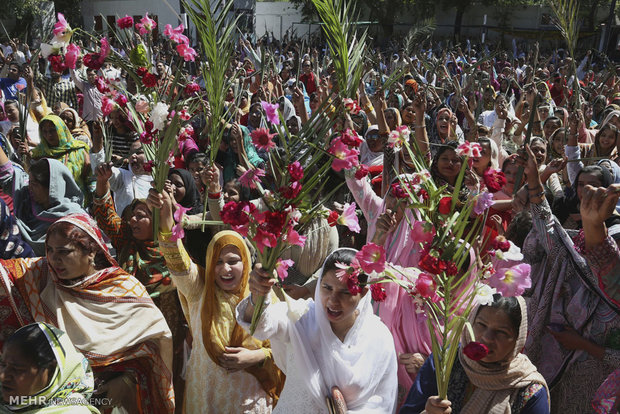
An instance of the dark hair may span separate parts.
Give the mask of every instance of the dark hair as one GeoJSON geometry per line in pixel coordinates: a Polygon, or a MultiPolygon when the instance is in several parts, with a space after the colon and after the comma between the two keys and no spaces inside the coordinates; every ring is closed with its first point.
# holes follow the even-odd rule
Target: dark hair
{"type": "Polygon", "coordinates": [[[600,180],[601,186],[606,188],[613,183],[613,178],[608,169],[604,168],[599,165],[591,165],[585,167],[580,170],[575,179],[575,184],[578,185],[579,177],[583,174],[591,174],[597,176],[600,180]]]}
{"type": "Polygon", "coordinates": [[[521,312],[521,308],[518,301],[517,297],[505,297],[499,294],[495,294],[493,297],[493,303],[489,305],[481,306],[478,312],[483,308],[487,307],[495,309],[499,309],[505,312],[509,318],[511,322],[512,326],[517,334],[519,333],[521,322],[522,317],[521,312]]]}
{"type": "Polygon", "coordinates": [[[14,61],[13,61],[8,64],[9,69],[12,66],[16,66],[18,70],[21,70],[21,68],[20,64],[14,61]]]}
{"type": "Polygon", "coordinates": [[[95,269],[103,269],[110,266],[110,264],[99,244],[86,232],[73,224],[68,222],[61,221],[53,224],[49,227],[46,236],[46,240],[52,235],[57,234],[67,239],[72,244],[87,254],[95,253],[94,264],[95,269]]]}
{"type": "Polygon", "coordinates": [[[53,369],[57,363],[55,355],[53,350],[49,343],[45,334],[36,323],[25,326],[14,332],[5,342],[5,347],[11,344],[17,345],[24,357],[36,365],[40,369],[53,369]]]}
{"type": "Polygon", "coordinates": [[[531,229],[533,225],[532,215],[529,211],[525,210],[520,212],[513,217],[510,223],[507,228],[506,233],[506,238],[511,241],[520,248],[523,248],[524,242],[531,229]]]}
{"type": "Polygon", "coordinates": [[[42,186],[46,188],[50,188],[50,168],[47,159],[44,158],[33,162],[30,167],[30,174],[33,179],[42,186]]]}
{"type": "Polygon", "coordinates": [[[93,68],[87,68],[86,71],[87,75],[90,72],[94,72],[96,75],[97,71],[97,70],[93,68]]]}
{"type": "Polygon", "coordinates": [[[208,162],[208,157],[206,153],[196,152],[194,152],[188,157],[187,162],[188,164],[194,162],[198,162],[206,165],[208,162]]]}
{"type": "Polygon", "coordinates": [[[548,122],[552,121],[556,121],[560,122],[560,125],[563,126],[563,124],[562,120],[558,117],[554,116],[549,116],[551,117],[546,118],[544,122],[543,121],[543,126],[547,124],[548,122]]]}
{"type": "Polygon", "coordinates": [[[545,148],[547,148],[547,144],[548,144],[546,140],[545,139],[541,137],[535,136],[536,137],[532,137],[530,141],[530,146],[533,145],[534,142],[538,142],[538,141],[542,143],[545,148]]]}
{"type": "Polygon", "coordinates": [[[7,105],[11,105],[18,106],[18,101],[13,99],[9,99],[4,102],[5,111],[7,105]]]}
{"type": "MultiPolygon", "coordinates": [[[[338,270],[336,263],[341,263],[347,265],[351,264],[355,258],[356,252],[351,249],[340,249],[334,251],[326,260],[324,264],[323,270],[323,274],[324,274],[332,270],[338,270]]],[[[362,273],[358,277],[359,282],[361,287],[365,287],[368,277],[367,275],[362,273]]]]}

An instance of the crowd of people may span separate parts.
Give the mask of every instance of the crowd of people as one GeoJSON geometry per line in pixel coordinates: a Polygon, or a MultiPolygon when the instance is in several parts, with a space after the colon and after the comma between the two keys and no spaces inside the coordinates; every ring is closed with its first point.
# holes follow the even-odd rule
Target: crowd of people
{"type": "MultiPolygon", "coordinates": [[[[326,211],[357,203],[361,233],[355,233],[319,215],[304,230],[305,244],[284,251],[282,258],[294,261],[283,284],[287,299],[272,289],[277,280],[264,270],[247,238],[226,224],[192,225],[192,216],[219,221],[226,202],[248,201],[265,211],[259,192],[238,180],[247,170],[268,169],[271,152],[254,146],[252,133],[263,128],[276,132],[260,102],[277,103],[288,134],[294,135],[337,93],[333,67],[323,41],[275,40],[265,37],[254,44],[240,37],[227,73],[232,85],[226,98],[227,118],[214,120],[205,112],[190,113],[193,132],[176,150],[165,188],[156,192],[140,136],[121,105],[104,115],[102,84],[118,84],[131,93],[133,78],[107,60],[99,70],[87,67],[79,55],[76,67],[62,72],[15,38],[1,44],[0,102],[0,325],[2,412],[207,413],[395,413],[617,413],[620,402],[620,80],[615,65],[591,50],[572,57],[564,50],[540,48],[538,44],[514,43],[510,53],[485,45],[423,42],[410,51],[396,42],[370,51],[356,98],[359,109],[333,121],[332,134],[324,136],[325,151],[343,124],[362,137],[359,160],[370,172],[360,180],[355,169],[330,173],[328,182],[343,189],[324,200],[326,211]],[[413,241],[420,225],[418,214],[399,200],[391,183],[415,170],[416,161],[428,162],[431,179],[449,195],[458,187],[461,202],[491,190],[495,201],[484,223],[487,234],[518,246],[531,270],[531,286],[519,297],[496,296],[470,314],[472,331],[464,330],[463,345],[474,339],[488,346],[489,354],[476,362],[459,348],[446,399],[439,398],[430,335],[424,310],[398,284],[385,284],[386,301],[374,301],[367,286],[353,293],[337,271],[355,261],[355,254],[368,241],[384,247],[389,265],[417,268],[422,252],[413,241]],[[225,132],[213,163],[206,152],[209,144],[208,125],[216,121],[225,132]],[[465,160],[457,149],[466,142],[479,143],[481,152],[467,164],[462,186],[458,177],[465,160]],[[390,133],[406,125],[412,133],[410,151],[389,144],[390,133]],[[171,234],[179,206],[191,217],[180,240],[171,234]],[[254,334],[249,327],[258,296],[268,298],[254,334]],[[500,184],[488,182],[491,171],[503,172],[500,184]]],[[[205,89],[199,62],[179,68],[169,66],[174,48],[160,35],[150,66],[159,88],[173,91],[176,70],[205,89]]]]}

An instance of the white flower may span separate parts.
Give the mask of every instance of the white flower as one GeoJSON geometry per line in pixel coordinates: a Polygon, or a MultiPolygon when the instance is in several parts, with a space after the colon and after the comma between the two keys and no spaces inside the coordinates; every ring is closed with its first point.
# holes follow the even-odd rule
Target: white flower
{"type": "Polygon", "coordinates": [[[153,128],[157,130],[163,130],[166,121],[169,113],[168,112],[169,106],[159,101],[154,107],[152,111],[149,119],[153,124],[153,128]]]}
{"type": "Polygon", "coordinates": [[[482,283],[477,283],[476,288],[476,295],[475,300],[480,306],[484,306],[489,305],[493,303],[493,295],[497,293],[495,288],[493,288],[486,284],[482,283]]]}
{"type": "Polygon", "coordinates": [[[506,252],[502,252],[501,250],[496,250],[496,256],[499,260],[504,261],[513,261],[518,262],[522,261],[524,257],[521,252],[520,248],[510,241],[509,240],[510,245],[510,249],[506,252]]]}

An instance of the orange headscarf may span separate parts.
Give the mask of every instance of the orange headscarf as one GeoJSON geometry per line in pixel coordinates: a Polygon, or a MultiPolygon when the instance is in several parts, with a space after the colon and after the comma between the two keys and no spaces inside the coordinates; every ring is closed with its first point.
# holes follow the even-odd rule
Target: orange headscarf
{"type": "MultiPolygon", "coordinates": [[[[232,231],[221,231],[215,235],[208,247],[206,257],[206,278],[202,314],[202,328],[203,340],[207,352],[213,362],[220,365],[219,359],[225,351],[225,347],[243,347],[249,349],[271,348],[269,341],[260,341],[252,337],[237,324],[235,316],[235,309],[238,303],[249,294],[248,283],[251,264],[251,256],[248,248],[239,234],[232,231]],[[215,282],[215,268],[222,250],[228,246],[235,246],[239,251],[243,264],[243,270],[242,279],[238,290],[234,292],[226,292],[219,288],[215,282]]],[[[276,402],[284,382],[284,375],[275,365],[273,358],[267,358],[263,364],[253,366],[245,369],[245,371],[255,376],[267,394],[276,402]]]]}

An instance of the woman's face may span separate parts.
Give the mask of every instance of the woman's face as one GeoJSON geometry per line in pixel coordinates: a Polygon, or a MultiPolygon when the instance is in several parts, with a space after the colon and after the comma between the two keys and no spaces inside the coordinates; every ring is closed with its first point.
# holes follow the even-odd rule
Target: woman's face
{"type": "Polygon", "coordinates": [[[136,240],[143,241],[153,239],[153,229],[151,213],[146,205],[142,203],[138,203],[133,209],[132,215],[129,219],[129,225],[133,236],[136,240]]]}
{"type": "Polygon", "coordinates": [[[223,195],[225,203],[232,201],[239,202],[240,200],[240,195],[239,191],[236,187],[233,182],[229,182],[224,185],[223,191],[223,195]]]}
{"type": "Polygon", "coordinates": [[[482,343],[488,347],[489,351],[488,355],[480,361],[487,363],[494,363],[507,361],[514,350],[518,334],[513,327],[509,317],[506,312],[500,309],[485,306],[481,308],[475,320],[473,327],[475,337],[477,341],[482,343]]]}
{"type": "Polygon", "coordinates": [[[297,135],[299,132],[299,128],[297,118],[293,117],[291,117],[286,123],[289,132],[293,135],[297,135]]]}
{"type": "Polygon", "coordinates": [[[504,174],[506,179],[506,183],[503,189],[506,194],[511,195],[514,191],[514,184],[515,186],[518,170],[518,166],[513,163],[509,163],[504,170],[504,174]]]}
{"type": "Polygon", "coordinates": [[[605,128],[599,135],[598,141],[600,150],[605,154],[612,151],[612,149],[616,146],[616,142],[617,138],[615,132],[608,128],[605,128]]]}
{"type": "Polygon", "coordinates": [[[234,100],[234,92],[233,88],[229,88],[227,92],[227,95],[225,99],[228,101],[230,101],[234,100]]]}
{"type": "Polygon", "coordinates": [[[336,275],[336,271],[332,269],[325,273],[322,277],[320,283],[321,283],[320,292],[321,304],[333,331],[352,326],[356,317],[355,311],[362,297],[362,294],[352,295],[349,290],[346,283],[340,281],[336,275]]]}
{"type": "Polygon", "coordinates": [[[378,152],[382,151],[383,147],[383,144],[380,136],[378,131],[376,130],[375,130],[366,134],[366,142],[370,151],[374,152],[378,152]]]}
{"type": "Polygon", "coordinates": [[[441,137],[448,137],[450,132],[450,124],[451,118],[450,114],[446,111],[442,111],[439,115],[437,119],[437,129],[441,137]]]}
{"type": "Polygon", "coordinates": [[[479,173],[483,171],[490,166],[492,153],[491,147],[488,142],[480,142],[481,150],[481,157],[473,157],[473,166],[479,173]]]}
{"type": "Polygon", "coordinates": [[[59,145],[59,140],[55,125],[49,121],[45,121],[40,124],[40,128],[42,137],[47,143],[49,147],[55,147],[59,145]]]}
{"type": "Polygon", "coordinates": [[[547,152],[547,150],[546,146],[540,141],[538,140],[536,141],[530,145],[530,147],[536,159],[536,161],[539,166],[544,164],[546,160],[547,152]]]}
{"type": "Polygon", "coordinates": [[[29,178],[29,184],[28,186],[31,197],[34,202],[42,206],[47,207],[49,203],[49,188],[40,183],[30,173],[29,178]]]}
{"type": "Polygon", "coordinates": [[[5,346],[0,363],[0,381],[2,385],[2,398],[5,403],[9,403],[12,397],[22,397],[33,396],[47,386],[50,380],[50,372],[49,368],[40,369],[28,358],[23,353],[18,344],[10,343],[5,346]]]}
{"type": "Polygon", "coordinates": [[[553,139],[552,143],[554,151],[558,154],[563,155],[564,155],[564,136],[565,134],[561,131],[557,133],[556,133],[553,139]]]}
{"type": "Polygon", "coordinates": [[[549,139],[553,133],[554,132],[561,127],[561,124],[559,120],[549,120],[551,121],[545,123],[543,129],[543,134],[546,139],[549,139]]]}
{"type": "Polygon", "coordinates": [[[60,116],[60,117],[65,123],[69,130],[73,130],[75,127],[75,121],[73,115],[70,111],[64,111],[60,116]]]}
{"type": "MultiPolygon", "coordinates": [[[[618,129],[620,129],[620,118],[616,115],[614,115],[608,122],[613,125],[618,129]]],[[[7,114],[8,116],[8,111],[7,114]]]]}
{"type": "Polygon", "coordinates": [[[248,121],[251,126],[255,128],[259,128],[260,126],[262,115],[260,110],[256,108],[250,112],[248,121]]]}
{"type": "Polygon", "coordinates": [[[588,173],[581,173],[578,178],[577,193],[578,199],[581,200],[582,196],[583,188],[588,185],[595,187],[601,187],[602,183],[601,179],[598,174],[588,173]]]}
{"type": "Polygon", "coordinates": [[[192,175],[197,186],[200,188],[203,186],[200,176],[205,167],[205,164],[201,162],[197,161],[193,161],[188,164],[188,169],[192,175]]]}
{"type": "Polygon", "coordinates": [[[229,244],[222,249],[215,267],[215,282],[218,287],[224,291],[229,292],[234,292],[239,290],[243,275],[243,262],[238,247],[229,244]]]}
{"type": "Polygon", "coordinates": [[[6,105],[5,108],[6,115],[9,120],[14,123],[19,122],[19,113],[18,109],[16,105],[10,104],[12,105],[6,105]]]}
{"type": "Polygon", "coordinates": [[[171,174],[169,179],[173,187],[173,195],[177,203],[181,202],[185,196],[186,192],[185,185],[181,177],[177,174],[171,174]]]}
{"type": "Polygon", "coordinates": [[[459,173],[462,166],[462,160],[458,156],[454,150],[448,149],[439,156],[437,160],[437,166],[439,174],[451,184],[454,185],[459,173]]]}
{"type": "Polygon", "coordinates": [[[73,280],[90,274],[94,272],[94,268],[93,261],[96,253],[87,253],[73,243],[67,238],[57,233],[52,233],[46,240],[46,256],[49,264],[60,279],[67,280],[73,280]]]}
{"type": "Polygon", "coordinates": [[[388,107],[398,108],[400,104],[400,102],[397,95],[393,93],[389,95],[387,102],[388,107]]]}
{"type": "Polygon", "coordinates": [[[396,129],[397,125],[396,126],[397,121],[396,117],[393,111],[391,110],[385,112],[385,119],[388,126],[391,130],[392,130],[396,129]]]}
{"type": "Polygon", "coordinates": [[[411,124],[415,122],[415,113],[412,105],[407,105],[409,106],[404,107],[402,111],[402,117],[403,123],[407,124],[411,124]]]}
{"type": "Polygon", "coordinates": [[[110,113],[109,117],[112,124],[114,128],[118,130],[124,128],[124,124],[119,112],[115,110],[110,113]]]}
{"type": "Polygon", "coordinates": [[[358,134],[362,134],[364,126],[365,119],[364,118],[361,114],[353,114],[350,116],[353,124],[353,128],[358,134]]]}

